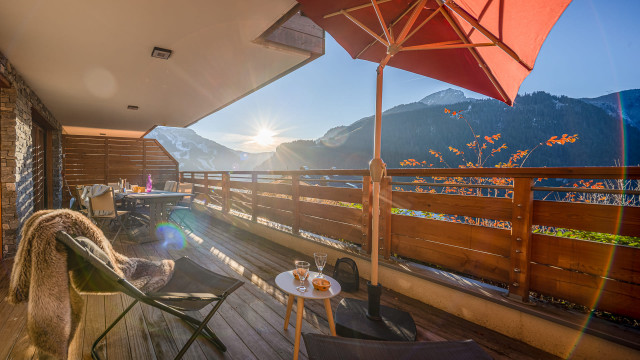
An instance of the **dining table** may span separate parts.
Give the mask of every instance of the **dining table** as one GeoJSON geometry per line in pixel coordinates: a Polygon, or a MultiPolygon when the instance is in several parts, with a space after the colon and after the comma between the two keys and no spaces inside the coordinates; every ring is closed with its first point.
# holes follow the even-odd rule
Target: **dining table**
{"type": "Polygon", "coordinates": [[[176,204],[186,196],[193,196],[196,194],[190,193],[155,190],[148,192],[128,192],[124,193],[123,199],[127,201],[140,201],[149,206],[148,222],[149,220],[149,238],[152,239],[157,240],[156,231],[158,224],[168,221],[170,213],[170,204],[176,204]]]}

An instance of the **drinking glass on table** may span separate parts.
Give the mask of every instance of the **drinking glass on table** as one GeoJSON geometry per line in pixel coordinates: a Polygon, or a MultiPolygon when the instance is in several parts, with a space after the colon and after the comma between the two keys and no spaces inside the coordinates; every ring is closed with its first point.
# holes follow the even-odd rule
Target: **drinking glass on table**
{"type": "Polygon", "coordinates": [[[310,263],[305,261],[297,261],[295,262],[296,268],[296,273],[300,281],[300,284],[296,289],[301,292],[306,292],[307,289],[304,283],[307,278],[309,274],[309,271],[310,263]]]}
{"type": "Polygon", "coordinates": [[[319,274],[315,277],[320,278],[324,278],[323,272],[323,268],[325,267],[327,259],[327,254],[325,253],[314,253],[314,257],[316,265],[319,271],[319,274]]]}

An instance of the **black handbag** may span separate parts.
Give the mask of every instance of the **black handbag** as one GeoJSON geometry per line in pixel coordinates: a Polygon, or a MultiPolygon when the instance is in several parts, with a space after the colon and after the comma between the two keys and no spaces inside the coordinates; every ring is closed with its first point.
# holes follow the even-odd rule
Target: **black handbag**
{"type": "Polygon", "coordinates": [[[346,258],[339,258],[336,262],[334,269],[333,275],[332,277],[337,280],[340,285],[341,285],[342,291],[351,292],[355,292],[359,290],[359,274],[358,270],[357,265],[354,260],[344,257],[346,258]]]}

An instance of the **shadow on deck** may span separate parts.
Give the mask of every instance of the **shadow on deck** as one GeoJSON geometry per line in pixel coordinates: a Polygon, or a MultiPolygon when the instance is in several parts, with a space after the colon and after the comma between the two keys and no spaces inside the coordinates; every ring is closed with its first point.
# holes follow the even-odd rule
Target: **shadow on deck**
{"type": "MultiPolygon", "coordinates": [[[[283,329],[287,295],[276,287],[274,279],[280,272],[292,269],[294,260],[307,260],[313,264],[312,255],[299,253],[212,218],[201,216],[189,220],[193,233],[187,232],[186,237],[176,236],[167,241],[143,244],[131,244],[118,240],[114,245],[116,250],[129,256],[153,259],[189,257],[211,270],[243,280],[246,284],[229,297],[211,321],[211,325],[229,349],[223,354],[203,338],[198,339],[185,355],[185,359],[292,359],[295,330],[295,313],[291,318],[288,330],[283,329]]],[[[104,359],[172,359],[191,334],[191,328],[176,318],[146,305],[138,304],[97,348],[104,359]]],[[[431,341],[473,339],[495,359],[557,359],[550,354],[402,295],[385,289],[381,303],[410,312],[414,317],[418,330],[418,340],[431,341]]],[[[30,359],[34,355],[28,344],[26,324],[27,305],[13,306],[6,303],[11,261],[3,261],[0,267],[0,359],[30,359]]],[[[91,344],[104,329],[132,300],[124,295],[85,296],[86,308],[85,315],[71,346],[69,359],[90,359],[91,344]]],[[[323,302],[307,301],[302,332],[329,333],[323,302]]],[[[343,293],[331,300],[334,309],[343,296],[366,299],[365,281],[361,281],[361,289],[356,293],[343,293]]],[[[305,348],[301,346],[300,359],[307,359],[305,348]]],[[[331,275],[332,269],[329,263],[325,272],[331,275]]]]}

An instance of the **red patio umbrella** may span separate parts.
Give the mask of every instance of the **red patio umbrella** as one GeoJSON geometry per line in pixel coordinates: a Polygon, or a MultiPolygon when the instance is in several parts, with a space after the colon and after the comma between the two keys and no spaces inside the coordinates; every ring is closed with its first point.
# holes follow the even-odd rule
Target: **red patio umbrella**
{"type": "MultiPolygon", "coordinates": [[[[299,0],[302,12],[330,34],[355,59],[362,59],[378,63],[375,125],[373,158],[370,164],[371,175],[374,182],[373,191],[373,231],[371,283],[375,287],[378,283],[378,233],[380,180],[384,174],[385,166],[380,157],[381,141],[381,110],[383,69],[387,65],[416,73],[456,85],[491,97],[512,105],[521,83],[532,70],[538,53],[549,32],[571,0],[456,0],[299,0]]],[[[376,309],[372,309],[370,297],[368,315],[372,318],[379,318],[376,309]]]]}

